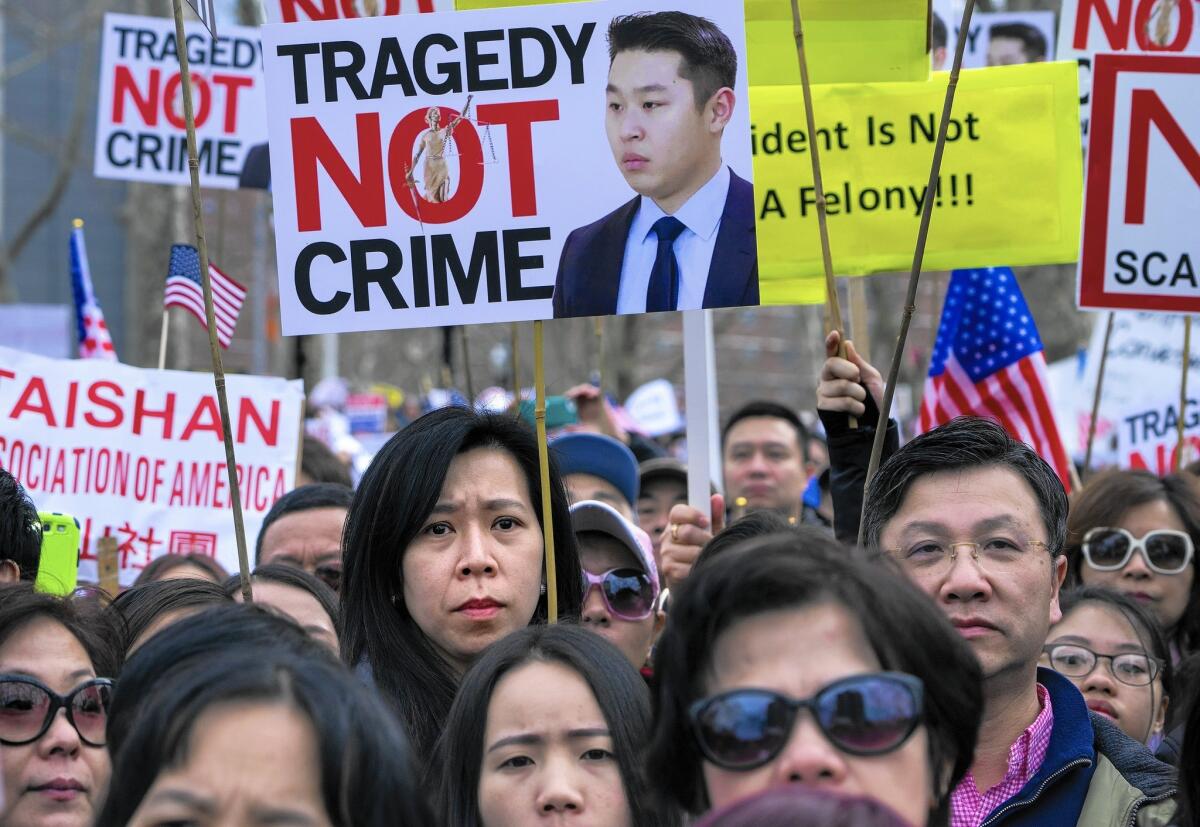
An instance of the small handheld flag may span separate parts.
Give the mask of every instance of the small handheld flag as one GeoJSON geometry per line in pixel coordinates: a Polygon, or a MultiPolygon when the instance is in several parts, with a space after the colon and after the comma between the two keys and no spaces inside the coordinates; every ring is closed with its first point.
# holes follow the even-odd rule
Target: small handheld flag
{"type": "Polygon", "coordinates": [[[95,358],[117,361],[115,350],[100,307],[96,299],[91,281],[82,220],[75,219],[70,237],[69,250],[73,294],[75,305],[80,358],[95,358]]]}
{"type": "Polygon", "coordinates": [[[206,26],[214,40],[217,36],[216,15],[214,4],[214,0],[188,0],[189,4],[199,19],[206,26]]]}
{"type": "MultiPolygon", "coordinates": [[[[207,330],[207,326],[198,252],[192,245],[172,244],[164,298],[164,309],[174,306],[181,307],[194,315],[207,330]]],[[[223,348],[229,348],[240,311],[247,292],[245,287],[227,276],[210,262],[209,270],[218,340],[223,348]]]]}

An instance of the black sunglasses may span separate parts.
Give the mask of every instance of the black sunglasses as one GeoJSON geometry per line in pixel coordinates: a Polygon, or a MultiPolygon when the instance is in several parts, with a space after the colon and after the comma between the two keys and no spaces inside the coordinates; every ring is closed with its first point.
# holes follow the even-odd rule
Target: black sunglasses
{"type": "Polygon", "coordinates": [[[0,675],[0,743],[12,746],[28,744],[40,739],[49,729],[59,709],[65,709],[67,719],[84,743],[94,747],[103,747],[106,743],[106,724],[111,701],[113,683],[109,679],[97,678],[86,681],[65,695],[59,695],[36,679],[20,675],[0,675]]]}
{"type": "Polygon", "coordinates": [[[904,673],[880,672],[852,676],[830,683],[808,699],[795,699],[773,690],[752,688],[734,689],[694,703],[689,711],[695,734],[702,753],[713,764],[729,770],[746,771],[761,767],[776,758],[787,744],[798,713],[803,708],[809,709],[822,733],[837,748],[851,755],[868,756],[884,754],[900,747],[916,729],[923,719],[923,684],[918,678],[904,673]]]}

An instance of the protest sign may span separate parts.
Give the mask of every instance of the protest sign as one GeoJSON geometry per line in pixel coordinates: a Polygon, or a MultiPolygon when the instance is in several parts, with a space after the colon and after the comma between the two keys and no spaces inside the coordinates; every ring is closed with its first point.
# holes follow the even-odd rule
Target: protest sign
{"type": "Polygon", "coordinates": [[[1200,9],[1194,0],[1064,0],[1059,28],[1058,53],[1060,59],[1077,60],[1080,72],[1081,121],[1084,140],[1088,140],[1093,82],[1093,58],[1100,52],[1130,52],[1200,54],[1200,27],[1196,18],[1200,9]]]}
{"type": "MultiPolygon", "coordinates": [[[[804,41],[811,81],[815,83],[851,83],[925,81],[929,73],[928,44],[929,0],[800,0],[799,6],[803,21],[804,41]]],[[[800,81],[790,0],[745,0],[749,80],[752,85],[798,85],[800,81]]]]}
{"type": "MultiPolygon", "coordinates": [[[[1170,472],[1176,447],[1182,364],[1184,316],[1133,312],[1116,314],[1109,347],[1096,430],[1093,466],[1116,465],[1123,468],[1147,469],[1161,475],[1170,472]]],[[[1103,343],[1105,324],[1096,324],[1088,350],[1084,378],[1075,397],[1078,428],[1081,440],[1077,453],[1083,454],[1103,343]]],[[[1185,432],[1193,457],[1200,446],[1200,359],[1194,350],[1190,361],[1185,432]]]]}
{"type": "MultiPolygon", "coordinates": [[[[190,178],[175,27],[172,19],[108,13],[104,20],[93,172],[97,177],[153,183],[188,185],[190,178]]],[[[248,27],[224,26],[219,37],[211,38],[201,22],[186,25],[186,51],[191,64],[201,186],[234,189],[250,149],[267,141],[265,106],[258,31],[248,27]]]]}
{"type": "Polygon", "coordinates": [[[632,392],[625,402],[624,409],[635,427],[646,436],[657,437],[677,433],[684,428],[685,423],[680,413],[675,388],[668,379],[657,379],[640,386],[632,392]]]}
{"type": "MultiPolygon", "coordinates": [[[[635,218],[654,223],[651,209],[640,210],[634,188],[652,195],[670,192],[712,165],[708,203],[720,209],[710,256],[680,254],[677,307],[752,305],[757,299],[747,89],[743,71],[720,99],[717,131],[696,110],[689,82],[677,83],[677,61],[657,53],[618,54],[611,80],[605,33],[614,16],[654,10],[652,3],[615,0],[461,13],[266,26],[264,32],[281,318],[286,335],[644,312],[648,305],[655,241],[639,243],[627,269],[624,263],[625,239],[635,218]],[[679,114],[676,119],[649,118],[661,108],[679,114]],[[644,91],[648,83],[666,90],[657,97],[644,91]]],[[[671,4],[709,17],[745,65],[742,4],[671,4]]]]}
{"type": "MultiPolygon", "coordinates": [[[[371,17],[382,15],[396,15],[404,13],[425,13],[455,10],[454,0],[264,0],[268,23],[286,23],[371,17]]],[[[522,0],[526,5],[532,0],[522,0]]]]}
{"type": "MultiPolygon", "coordinates": [[[[1019,265],[1075,261],[1078,253],[1081,178],[1074,65],[1053,63],[964,71],[959,83],[924,261],[925,269],[947,269],[1006,264],[1019,265]]],[[[948,76],[942,73],[921,84],[821,85],[813,88],[835,273],[846,276],[910,268],[948,76]]],[[[824,289],[811,168],[804,157],[809,144],[800,90],[794,87],[752,87],[751,98],[761,304],[821,303],[824,289]]]]}
{"type": "Polygon", "coordinates": [[[1083,246],[1079,266],[1079,306],[1083,308],[1117,308],[1193,313],[1200,310],[1200,247],[1196,243],[1200,214],[1200,109],[1195,102],[1196,89],[1200,87],[1200,57],[1101,54],[1096,56],[1093,116],[1083,228],[1083,246]]]}
{"type": "MultiPolygon", "coordinates": [[[[1055,16],[1053,11],[987,12],[976,11],[973,15],[964,50],[962,68],[976,68],[1050,61],[1055,60],[1055,16]]],[[[962,14],[961,1],[956,4],[948,0],[935,0],[932,11],[935,18],[934,26],[941,26],[945,33],[944,54],[933,53],[933,70],[947,70],[956,48],[962,14]]],[[[933,38],[936,50],[938,37],[936,32],[933,38]]]]}
{"type": "MultiPolygon", "coordinates": [[[[202,553],[216,558],[227,570],[237,571],[238,563],[220,419],[210,374],[147,370],[100,360],[54,360],[0,347],[0,464],[22,482],[39,509],[69,513],[80,521],[82,532],[81,580],[95,581],[97,540],[104,535],[118,538],[121,582],[127,586],[152,559],[166,553],[202,553]]],[[[252,542],[270,505],[294,485],[303,393],[301,382],[265,377],[229,375],[228,384],[231,428],[237,449],[239,482],[247,535],[252,542]]]]}

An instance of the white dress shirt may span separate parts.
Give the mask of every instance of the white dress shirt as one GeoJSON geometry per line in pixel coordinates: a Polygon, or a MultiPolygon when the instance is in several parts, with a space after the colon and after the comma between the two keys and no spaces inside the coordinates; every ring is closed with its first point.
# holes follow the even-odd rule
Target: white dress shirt
{"type": "MultiPolygon", "coordinates": [[[[686,226],[674,242],[673,249],[680,271],[680,280],[677,310],[702,309],[710,266],[731,180],[730,169],[723,164],[718,172],[694,194],[673,216],[686,226]]],[[[642,196],[627,237],[620,279],[617,307],[617,313],[644,313],[651,272],[657,255],[658,241],[652,230],[654,223],[667,214],[652,199],[642,196]]]]}

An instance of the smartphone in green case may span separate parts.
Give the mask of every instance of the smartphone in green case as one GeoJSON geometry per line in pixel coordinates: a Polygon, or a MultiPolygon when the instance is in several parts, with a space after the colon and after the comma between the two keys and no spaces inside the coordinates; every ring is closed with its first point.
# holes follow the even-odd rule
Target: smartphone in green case
{"type": "Polygon", "coordinates": [[[80,551],[80,527],[78,521],[70,515],[57,512],[38,512],[42,530],[41,552],[34,589],[39,592],[63,596],[71,594],[76,589],[80,551]]]}

